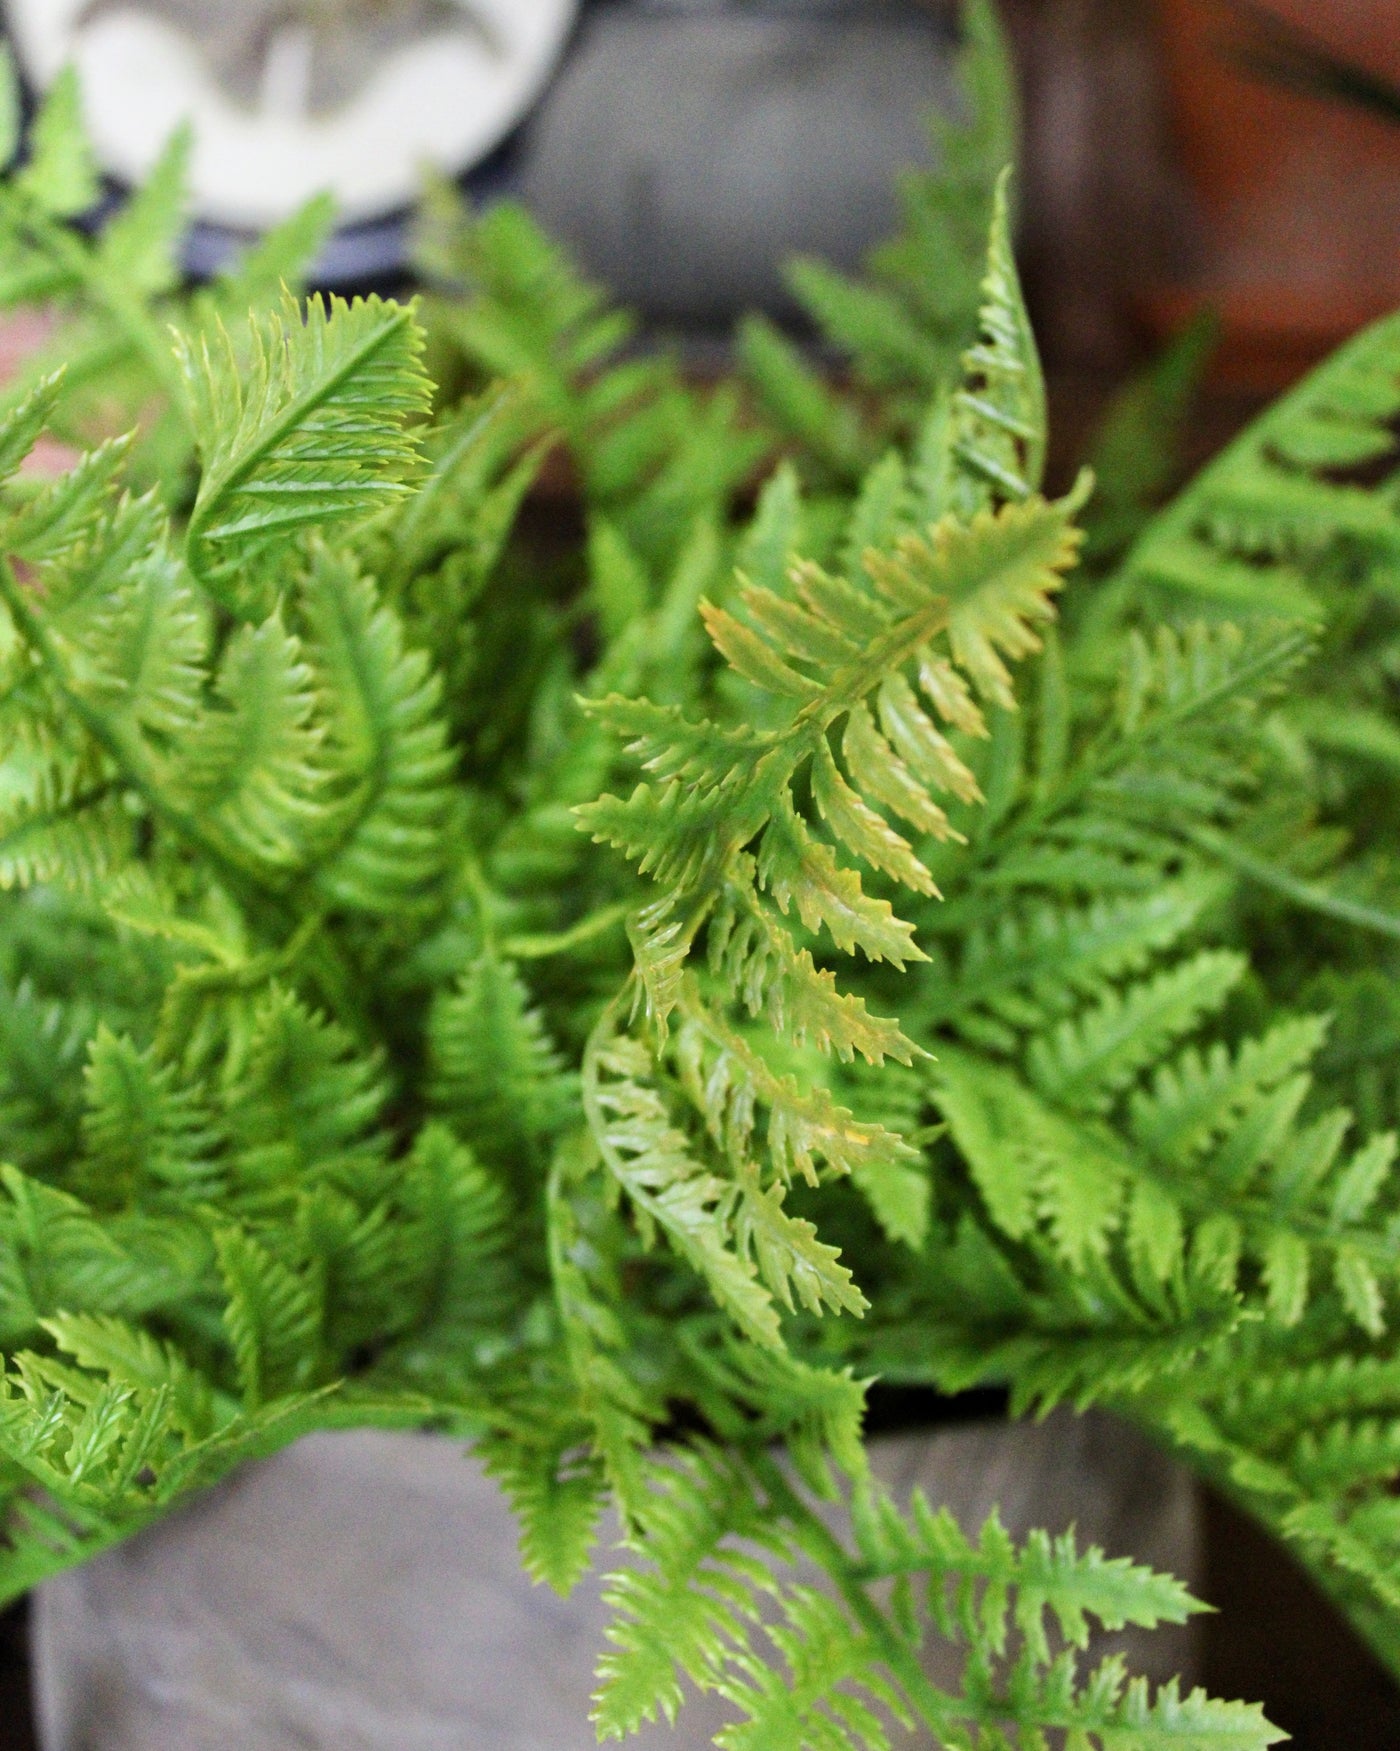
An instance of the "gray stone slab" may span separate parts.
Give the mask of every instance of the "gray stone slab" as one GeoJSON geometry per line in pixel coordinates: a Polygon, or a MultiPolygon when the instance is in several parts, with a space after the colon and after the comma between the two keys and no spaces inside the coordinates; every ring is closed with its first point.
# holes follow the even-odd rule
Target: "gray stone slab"
{"type": "MultiPolygon", "coordinates": [[[[36,1696],[44,1751],[544,1751],[584,1751],[596,1743],[586,1716],[604,1617],[595,1573],[568,1603],[528,1584],[518,1569],[513,1522],[495,1486],[455,1444],[439,1437],[365,1432],[316,1436],[237,1475],[202,1501],[119,1549],[39,1590],[35,1613],[36,1696]]],[[[1057,1415],[1042,1426],[976,1426],[876,1443],[876,1468],[902,1499],[917,1484],[973,1527],[996,1505],[1013,1531],[1077,1524],[1083,1538],[1192,1578],[1200,1571],[1194,1492],[1185,1475],[1130,1433],[1100,1418],[1057,1415]]],[[[697,1699],[674,1730],[657,1726],[634,1741],[642,1751],[700,1751],[728,1716],[714,1698],[697,1699]]],[[[1135,1642],[1133,1664],[1159,1678],[1195,1665],[1189,1631],[1135,1642]]],[[[932,1658],[935,1679],[955,1683],[956,1663],[932,1658]]]]}

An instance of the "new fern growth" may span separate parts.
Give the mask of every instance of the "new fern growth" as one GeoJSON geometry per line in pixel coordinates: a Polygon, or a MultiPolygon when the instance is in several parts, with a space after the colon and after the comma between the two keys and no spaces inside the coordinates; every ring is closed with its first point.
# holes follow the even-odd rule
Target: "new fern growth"
{"type": "Polygon", "coordinates": [[[56,303],[59,338],[0,414],[0,1597],[9,1598],[132,1533],[247,1459],[323,1426],[437,1426],[470,1441],[517,1508],[528,1573],[566,1592],[587,1569],[609,1496],[627,1545],[595,1710],[603,1738],[674,1713],[689,1682],[731,1704],[725,1751],[883,1749],[919,1726],[948,1748],[1251,1751],[1281,1738],[1255,1707],[1146,1687],[1114,1659],[1080,1671],[1090,1628],[1181,1622],[1196,1606],[1177,1583],[1052,1534],[959,1527],[934,1503],[899,1511],[872,1480],[861,1428],[869,1381],[1008,1388],[1014,1411],[1102,1403],[1194,1466],[1278,1533],[1400,1673],[1400,1408],[1394,848],[1395,325],[1365,335],[1144,529],[1122,563],[1123,517],[1095,545],[1099,579],[1076,573],[1090,485],[1047,498],[1045,396],[1010,245],[1005,64],[989,9],[970,6],[969,88],[985,101],[947,141],[948,175],[908,185],[905,230],[858,281],[801,273],[860,387],[833,389],[757,327],[743,346],[749,383],[696,389],[671,361],[626,350],[629,327],[517,210],[470,216],[439,192],[422,250],[435,287],[423,307],[286,293],[324,218],[312,212],[215,286],[184,294],[174,272],[182,150],[95,240],[66,228],[94,187],[65,81],[0,195],[8,300],[56,303]],[[578,485],[584,539],[552,541],[528,509],[532,482],[559,451],[578,485]],[[86,448],[69,472],[44,479],[24,464],[45,429],[86,448]],[[963,1650],[962,1685],[941,1689],[920,1657],[930,1635],[963,1650]]]}

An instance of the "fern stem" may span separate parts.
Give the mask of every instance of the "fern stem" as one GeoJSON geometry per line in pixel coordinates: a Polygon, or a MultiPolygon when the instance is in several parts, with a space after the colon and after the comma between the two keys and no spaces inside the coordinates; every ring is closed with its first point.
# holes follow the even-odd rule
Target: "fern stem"
{"type": "Polygon", "coordinates": [[[610,932],[625,921],[632,909],[630,903],[619,903],[590,914],[566,930],[555,933],[517,935],[505,939],[500,945],[500,952],[508,958],[516,960],[544,959],[568,953],[610,932]]]}
{"type": "Polygon", "coordinates": [[[1343,923],[1400,941],[1400,915],[1337,896],[1318,884],[1306,881],[1247,851],[1222,834],[1205,827],[1186,828],[1186,836],[1200,848],[1254,882],[1307,909],[1343,923]]]}

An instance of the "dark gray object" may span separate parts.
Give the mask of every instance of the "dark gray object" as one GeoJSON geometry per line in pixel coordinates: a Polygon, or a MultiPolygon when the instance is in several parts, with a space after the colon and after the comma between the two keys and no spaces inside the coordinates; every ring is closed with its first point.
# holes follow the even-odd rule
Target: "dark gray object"
{"type": "Polygon", "coordinates": [[[543,222],[622,298],[659,317],[715,322],[747,308],[788,311],[781,264],[794,252],[810,252],[838,266],[854,267],[895,222],[894,180],[901,167],[929,159],[928,116],[956,111],[955,47],[944,12],[892,5],[853,10],[827,5],[741,7],[653,0],[650,6],[604,6],[588,17],[572,53],[524,138],[520,171],[521,192],[543,222]]]}
{"type": "MultiPolygon", "coordinates": [[[[38,1710],[43,1751],[575,1751],[594,1747],[588,1702],[604,1619],[596,1572],[567,1603],[528,1583],[518,1567],[514,1526],[494,1483],[444,1437],[366,1433],[320,1435],[245,1471],[174,1519],[39,1591],[34,1620],[38,1710]]],[[[996,1505],[1013,1532],[1077,1525],[1080,1538],[1195,1581],[1201,1571],[1196,1500],[1190,1478],[1129,1431],[1101,1417],[1058,1414],[1042,1425],[977,1425],[874,1443],[874,1466],[902,1502],[916,1485],[974,1529],[996,1505]]],[[[1195,1647],[1190,1629],[1100,1639],[1091,1658],[1124,1647],[1133,1667],[1156,1679],[1194,1675],[1195,1647]]],[[[703,1751],[728,1714],[714,1698],[699,1698],[683,1712],[676,1732],[659,1725],[633,1741],[641,1751],[703,1751]]],[[[958,1684],[957,1662],[935,1644],[931,1675],[944,1686],[958,1684]]]]}

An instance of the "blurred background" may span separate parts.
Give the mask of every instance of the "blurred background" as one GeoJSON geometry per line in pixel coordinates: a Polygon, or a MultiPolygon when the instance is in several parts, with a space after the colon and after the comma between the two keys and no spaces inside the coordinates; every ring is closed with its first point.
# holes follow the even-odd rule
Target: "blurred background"
{"type": "MultiPolygon", "coordinates": [[[[852,269],[895,222],[894,178],[901,166],[928,158],[927,114],[958,115],[954,0],[4,0],[23,71],[39,86],[76,54],[101,152],[113,171],[139,176],[180,114],[194,116],[199,207],[186,256],[193,271],[209,272],[250,230],[327,183],[353,221],[330,244],[320,277],[346,288],[403,281],[409,195],[426,160],[461,177],[479,201],[518,195],[614,292],[703,358],[741,312],[757,307],[791,323],[797,315],[782,266],[797,251],[852,269]]],[[[1001,0],[1014,46],[1022,107],[1022,254],[1060,410],[1060,441],[1071,450],[1110,389],[1205,307],[1221,322],[1201,436],[1208,441],[1367,319],[1400,302],[1400,4],[1393,0],[1001,0]]]]}
{"type": "MultiPolygon", "coordinates": [[[[588,269],[703,367],[721,358],[735,316],[758,307],[803,332],[783,266],[798,251],[853,269],[896,222],[895,173],[929,157],[928,112],[958,118],[955,0],[220,0],[4,0],[22,71],[35,89],[75,55],[103,157],[120,180],[147,169],[175,118],[195,117],[197,217],[186,249],[189,269],[207,274],[256,227],[328,181],[350,220],[327,247],[318,277],[343,289],[405,285],[409,195],[425,160],[457,174],[478,202],[519,195],[588,269]]],[[[1215,447],[1252,409],[1363,322],[1400,302],[1400,8],[1383,0],[1003,0],[1022,104],[1022,255],[1054,392],[1058,448],[1078,455],[1112,391],[1204,309],[1219,320],[1213,363],[1187,439],[1194,455],[1215,447]]]]}

